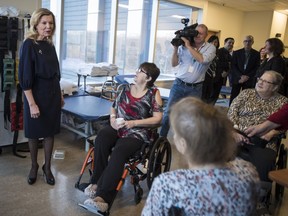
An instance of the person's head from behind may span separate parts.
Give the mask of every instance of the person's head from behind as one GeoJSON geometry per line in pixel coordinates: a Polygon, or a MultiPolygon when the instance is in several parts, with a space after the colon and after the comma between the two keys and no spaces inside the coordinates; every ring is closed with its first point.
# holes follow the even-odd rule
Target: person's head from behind
{"type": "Polygon", "coordinates": [[[144,73],[146,75],[147,83],[147,87],[153,87],[154,85],[154,83],[158,77],[160,73],[160,69],[156,66],[156,64],[148,62],[141,63],[137,71],[139,73],[144,73]]]}
{"type": "Polygon", "coordinates": [[[265,97],[267,98],[271,97],[277,93],[280,87],[283,80],[283,76],[279,73],[275,71],[269,70],[270,71],[265,71],[263,75],[259,78],[257,78],[257,82],[255,88],[258,93],[261,97],[265,97]]]}
{"type": "Polygon", "coordinates": [[[25,38],[29,38],[35,40],[44,40],[44,39],[52,43],[52,38],[55,32],[56,27],[55,22],[55,17],[53,13],[49,10],[45,8],[40,8],[33,12],[33,13],[30,20],[30,28],[25,38]]]}
{"type": "Polygon", "coordinates": [[[212,44],[217,48],[215,49],[218,49],[220,45],[218,36],[214,35],[212,35],[212,37],[211,35],[207,41],[208,42],[212,44]]]}
{"type": "Polygon", "coordinates": [[[218,110],[211,105],[205,103],[199,99],[192,97],[186,97],[178,102],[172,107],[170,115],[171,124],[174,134],[174,140],[177,150],[187,158],[189,165],[196,166],[214,164],[223,164],[233,157],[234,151],[236,146],[234,143],[232,136],[232,124],[224,113],[218,110]]]}
{"type": "Polygon", "coordinates": [[[247,50],[251,50],[252,48],[253,43],[254,45],[254,37],[252,35],[248,35],[246,36],[245,36],[243,41],[244,49],[247,50]]]}
{"type": "Polygon", "coordinates": [[[230,37],[226,38],[225,37],[224,44],[224,48],[228,50],[230,53],[233,49],[235,41],[234,38],[230,37]]]}
{"type": "Polygon", "coordinates": [[[271,55],[269,54],[273,53],[273,56],[280,56],[284,51],[284,45],[282,41],[280,39],[276,38],[270,38],[266,40],[265,45],[265,50],[268,55],[271,55]]]}

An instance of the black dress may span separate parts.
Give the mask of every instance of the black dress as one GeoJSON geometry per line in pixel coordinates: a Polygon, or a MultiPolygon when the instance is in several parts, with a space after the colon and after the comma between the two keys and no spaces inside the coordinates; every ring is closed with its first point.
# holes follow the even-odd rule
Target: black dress
{"type": "MultiPolygon", "coordinates": [[[[265,59],[258,69],[256,74],[256,78],[260,77],[264,74],[264,72],[268,70],[272,70],[277,72],[281,74],[284,78],[287,76],[286,73],[286,64],[284,58],[281,56],[275,56],[270,59],[271,60],[265,59]]],[[[279,91],[279,93],[285,96],[287,96],[287,90],[285,86],[285,80],[281,85],[279,91]]],[[[256,79],[255,80],[255,85],[256,83],[256,79]]]]}
{"type": "Polygon", "coordinates": [[[29,105],[25,96],[24,98],[24,128],[26,137],[35,139],[52,136],[60,132],[61,103],[60,74],[59,64],[55,48],[53,45],[46,41],[37,41],[37,43],[30,39],[26,39],[23,44],[20,50],[19,72],[19,81],[23,90],[27,90],[31,89],[34,99],[40,110],[40,117],[36,118],[31,118],[29,105]]]}
{"type": "Polygon", "coordinates": [[[270,60],[266,59],[264,61],[260,66],[257,71],[256,76],[257,77],[261,77],[265,71],[270,70],[271,70],[275,71],[279,73],[284,77],[285,75],[286,69],[285,60],[280,56],[274,56],[276,57],[272,57],[270,60]]]}

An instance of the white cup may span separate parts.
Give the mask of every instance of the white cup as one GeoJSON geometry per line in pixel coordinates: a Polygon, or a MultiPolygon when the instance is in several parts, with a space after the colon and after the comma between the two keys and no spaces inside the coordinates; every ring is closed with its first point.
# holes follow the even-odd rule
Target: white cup
{"type": "Polygon", "coordinates": [[[125,121],[124,118],[116,118],[116,123],[118,127],[120,126],[124,126],[123,125],[125,121]]]}

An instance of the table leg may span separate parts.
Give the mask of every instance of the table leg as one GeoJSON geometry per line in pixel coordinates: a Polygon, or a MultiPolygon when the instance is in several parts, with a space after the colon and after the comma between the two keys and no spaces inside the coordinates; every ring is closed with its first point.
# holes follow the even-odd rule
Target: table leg
{"type": "Polygon", "coordinates": [[[78,78],[78,87],[80,87],[80,84],[81,74],[77,74],[78,78]]]}
{"type": "Polygon", "coordinates": [[[85,75],[83,75],[84,79],[84,95],[86,92],[86,80],[87,76],[85,75]]]}
{"type": "Polygon", "coordinates": [[[86,138],[90,136],[91,136],[90,130],[92,126],[92,122],[90,121],[89,121],[85,123],[85,135],[86,133],[85,141],[85,151],[88,152],[90,148],[90,144],[87,140],[86,138]]]}

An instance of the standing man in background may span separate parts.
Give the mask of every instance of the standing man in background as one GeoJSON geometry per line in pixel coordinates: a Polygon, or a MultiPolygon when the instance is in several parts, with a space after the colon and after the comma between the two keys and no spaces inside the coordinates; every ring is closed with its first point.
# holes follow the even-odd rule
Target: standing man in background
{"type": "Polygon", "coordinates": [[[231,63],[233,51],[234,43],[235,43],[235,39],[232,37],[227,37],[229,38],[225,38],[224,42],[224,46],[223,49],[226,49],[230,55],[229,60],[229,72],[228,70],[225,74],[225,72],[222,73],[223,81],[222,85],[226,86],[227,80],[228,77],[229,79],[229,86],[231,86],[231,80],[230,82],[231,78],[230,80],[231,74],[231,63]]]}
{"type": "Polygon", "coordinates": [[[231,75],[232,89],[231,93],[230,102],[229,104],[231,104],[234,98],[237,97],[241,90],[254,87],[255,79],[256,72],[260,64],[260,53],[254,49],[253,50],[252,46],[254,42],[254,39],[252,35],[248,35],[243,39],[244,48],[234,51],[232,58],[231,67],[231,75]]]}
{"type": "Polygon", "coordinates": [[[201,98],[202,94],[202,87],[205,75],[205,74],[216,54],[216,49],[214,45],[209,43],[205,42],[205,40],[208,34],[208,29],[206,25],[201,24],[196,27],[198,34],[190,40],[182,36],[181,38],[185,44],[178,46],[174,46],[174,49],[172,57],[172,66],[174,67],[178,66],[175,80],[171,89],[167,105],[165,109],[160,136],[167,137],[168,132],[170,127],[169,122],[169,115],[170,107],[176,102],[185,97],[190,96],[201,98]],[[194,42],[190,42],[194,40],[194,42]]]}
{"type": "Polygon", "coordinates": [[[218,58],[216,66],[216,72],[213,85],[213,91],[212,98],[213,104],[215,104],[218,98],[221,91],[222,85],[226,86],[227,78],[231,68],[231,62],[232,58],[230,52],[233,49],[234,39],[230,37],[224,40],[224,47],[221,48],[217,50],[217,56],[218,58]]]}

